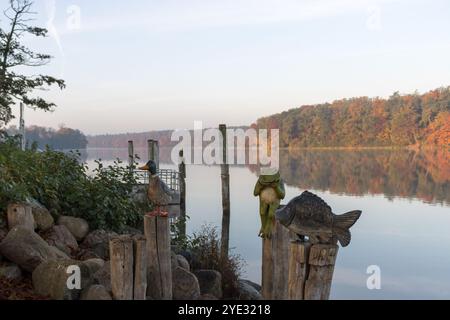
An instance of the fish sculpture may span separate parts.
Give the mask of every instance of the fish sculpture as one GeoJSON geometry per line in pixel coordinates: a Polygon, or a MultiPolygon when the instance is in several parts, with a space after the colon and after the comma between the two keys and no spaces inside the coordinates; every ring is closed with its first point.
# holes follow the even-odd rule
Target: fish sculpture
{"type": "Polygon", "coordinates": [[[276,211],[276,219],[283,225],[296,234],[303,240],[306,235],[311,243],[334,244],[338,241],[344,247],[348,246],[351,240],[351,234],[349,229],[353,226],[360,217],[362,212],[358,210],[353,211],[340,215],[333,214],[331,207],[326,202],[316,195],[306,190],[305,192],[293,199],[285,206],[276,211]]]}

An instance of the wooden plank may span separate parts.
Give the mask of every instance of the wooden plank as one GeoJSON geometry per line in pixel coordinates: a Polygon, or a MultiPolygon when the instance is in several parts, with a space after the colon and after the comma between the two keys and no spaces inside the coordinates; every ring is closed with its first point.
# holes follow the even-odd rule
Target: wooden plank
{"type": "Polygon", "coordinates": [[[111,285],[114,300],[133,300],[133,239],[129,236],[120,236],[112,239],[110,242],[110,252],[111,274],[111,285]]]}
{"type": "Polygon", "coordinates": [[[168,217],[157,217],[157,228],[158,250],[158,256],[160,265],[161,279],[161,295],[163,300],[172,300],[172,277],[171,258],[170,235],[170,223],[168,217]]]}
{"type": "Polygon", "coordinates": [[[182,220],[182,224],[180,228],[180,233],[185,239],[186,235],[186,218],[187,220],[186,213],[186,166],[184,160],[184,154],[183,150],[180,150],[179,156],[180,156],[179,172],[179,176],[180,182],[179,180],[180,200],[180,215],[182,220]]]}
{"type": "Polygon", "coordinates": [[[134,239],[134,300],[146,300],[147,294],[147,257],[146,238],[143,236],[135,236],[134,239]]]}
{"type": "Polygon", "coordinates": [[[155,140],[148,140],[148,156],[149,160],[153,160],[156,164],[157,169],[158,171],[160,167],[159,158],[159,142],[155,140]]]}

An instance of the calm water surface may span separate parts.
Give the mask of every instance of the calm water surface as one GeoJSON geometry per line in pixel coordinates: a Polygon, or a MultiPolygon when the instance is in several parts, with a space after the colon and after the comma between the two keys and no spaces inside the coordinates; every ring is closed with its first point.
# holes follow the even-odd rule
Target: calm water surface
{"type": "MultiPolygon", "coordinates": [[[[441,150],[421,153],[410,151],[371,150],[367,151],[301,151],[281,154],[281,173],[286,183],[287,194],[286,201],[298,195],[306,189],[319,195],[339,214],[356,209],[364,211],[362,217],[352,229],[352,242],[349,247],[340,250],[336,266],[332,291],[332,299],[449,299],[450,293],[450,152],[441,150]],[[381,268],[381,290],[368,290],[366,284],[368,276],[367,268],[373,264],[381,268]]],[[[257,236],[259,230],[258,199],[253,197],[253,190],[257,177],[257,168],[230,167],[231,189],[231,247],[246,260],[245,277],[260,284],[261,274],[261,241],[257,236]]],[[[206,223],[221,226],[221,214],[220,167],[187,166],[187,211],[190,218],[187,232],[192,233],[206,223]]],[[[82,153],[89,166],[94,165],[94,160],[100,158],[107,163],[116,158],[127,159],[127,149],[90,149],[82,153]]],[[[170,163],[168,151],[161,151],[162,168],[175,168],[170,163]]],[[[145,159],[146,150],[136,150],[145,159]]]]}

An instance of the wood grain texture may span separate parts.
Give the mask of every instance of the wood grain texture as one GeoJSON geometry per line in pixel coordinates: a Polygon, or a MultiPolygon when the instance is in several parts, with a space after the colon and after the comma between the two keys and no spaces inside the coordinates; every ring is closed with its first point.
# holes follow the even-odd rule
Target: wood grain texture
{"type": "Polygon", "coordinates": [[[134,285],[133,272],[134,261],[133,256],[133,239],[129,236],[121,236],[113,238],[110,242],[110,252],[111,274],[111,286],[114,300],[133,300],[133,289],[134,285]]]}
{"type": "Polygon", "coordinates": [[[137,236],[133,238],[134,242],[134,291],[133,295],[135,300],[146,300],[147,294],[147,257],[146,238],[142,236],[137,236]]]}

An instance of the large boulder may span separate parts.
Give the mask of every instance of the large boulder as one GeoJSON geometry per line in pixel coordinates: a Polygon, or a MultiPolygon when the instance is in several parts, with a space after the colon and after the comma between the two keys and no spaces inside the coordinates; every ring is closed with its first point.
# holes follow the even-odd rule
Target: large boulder
{"type": "Polygon", "coordinates": [[[96,284],[102,285],[107,291],[111,293],[112,292],[111,283],[111,276],[110,261],[106,261],[102,267],[96,272],[95,273],[93,277],[95,285],[96,284]]]}
{"type": "Polygon", "coordinates": [[[33,231],[21,226],[17,226],[10,231],[0,244],[0,254],[7,258],[10,261],[18,265],[23,269],[29,272],[33,272],[36,267],[44,261],[58,259],[56,252],[37,234],[33,231]]]}
{"type": "Polygon", "coordinates": [[[89,231],[89,225],[84,219],[67,216],[61,216],[58,220],[57,224],[60,225],[64,225],[73,235],[76,239],[78,241],[82,241],[87,235],[89,231]]]}
{"type": "Polygon", "coordinates": [[[261,287],[247,280],[240,279],[239,282],[239,300],[262,300],[262,296],[260,292],[260,289],[256,289],[261,287]]]}
{"type": "Polygon", "coordinates": [[[91,259],[83,261],[84,264],[88,266],[91,271],[92,274],[94,274],[99,270],[103,268],[105,264],[105,261],[101,259],[95,258],[97,259],[91,259]]]}
{"type": "Polygon", "coordinates": [[[82,262],[71,260],[59,260],[57,261],[46,261],[40,264],[34,271],[32,275],[33,288],[38,295],[49,297],[54,300],[78,300],[83,289],[89,288],[93,282],[93,278],[89,268],[82,262]],[[73,278],[76,276],[76,269],[70,270],[75,266],[79,268],[80,284],[82,285],[78,288],[73,288],[69,286],[76,283],[73,278]]]}
{"type": "Polygon", "coordinates": [[[200,296],[200,288],[198,280],[195,275],[188,271],[180,267],[176,267],[172,273],[172,291],[174,300],[197,300],[200,296]]]}
{"type": "Polygon", "coordinates": [[[177,255],[176,258],[177,258],[177,262],[178,266],[179,266],[184,269],[188,271],[190,271],[190,267],[189,263],[185,257],[181,255],[177,255]]]}
{"type": "Polygon", "coordinates": [[[46,231],[50,229],[54,224],[54,220],[52,216],[48,210],[38,202],[34,201],[30,205],[32,209],[32,215],[33,215],[36,226],[36,228],[40,231],[46,231]]]}
{"type": "Polygon", "coordinates": [[[103,300],[112,300],[112,298],[110,294],[104,286],[100,285],[93,285],[88,288],[84,290],[83,291],[80,298],[82,300],[96,301],[103,300]]]}
{"type": "Polygon", "coordinates": [[[212,295],[219,299],[222,298],[222,277],[219,271],[211,270],[199,270],[194,273],[198,280],[200,286],[200,290],[202,295],[212,295]]]}
{"type": "Polygon", "coordinates": [[[104,230],[95,230],[87,235],[82,243],[80,247],[86,252],[90,254],[92,258],[95,254],[95,256],[104,260],[109,260],[109,241],[114,237],[118,235],[113,232],[108,232],[104,230]]]}
{"type": "Polygon", "coordinates": [[[4,264],[0,264],[0,277],[4,278],[11,281],[18,281],[22,279],[22,274],[21,270],[17,265],[10,263],[2,263],[4,264]]]}
{"type": "Polygon", "coordinates": [[[43,237],[49,245],[54,246],[68,255],[72,255],[72,253],[78,250],[78,245],[77,241],[70,231],[63,224],[54,226],[48,231],[43,235],[43,237]]]}

